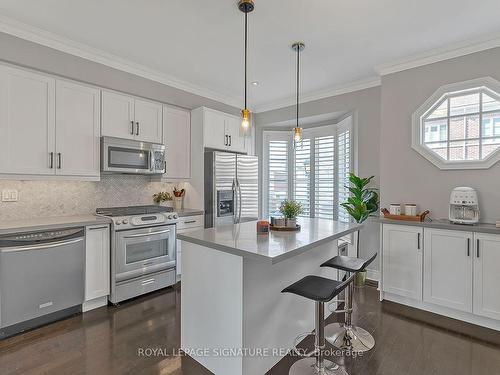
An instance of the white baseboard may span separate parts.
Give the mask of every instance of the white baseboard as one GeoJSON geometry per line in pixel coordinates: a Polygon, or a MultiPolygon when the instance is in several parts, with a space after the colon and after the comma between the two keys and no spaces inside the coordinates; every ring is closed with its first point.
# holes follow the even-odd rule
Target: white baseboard
{"type": "Polygon", "coordinates": [[[379,282],[380,280],[380,271],[376,270],[367,269],[367,279],[379,282]]]}
{"type": "Polygon", "coordinates": [[[108,302],[108,296],[103,296],[105,297],[100,297],[95,299],[84,302],[83,306],[82,307],[83,312],[86,312],[100,307],[107,306],[108,302]]]}

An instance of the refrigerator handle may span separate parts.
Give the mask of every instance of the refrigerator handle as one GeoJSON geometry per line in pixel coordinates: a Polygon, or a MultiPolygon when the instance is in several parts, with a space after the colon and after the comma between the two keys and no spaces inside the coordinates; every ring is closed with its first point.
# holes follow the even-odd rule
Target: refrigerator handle
{"type": "Polygon", "coordinates": [[[237,186],[236,179],[233,179],[232,185],[233,199],[233,223],[236,224],[237,222],[237,186]]]}
{"type": "Polygon", "coordinates": [[[242,197],[241,186],[238,179],[237,179],[238,195],[238,223],[242,222],[241,221],[242,206],[241,201],[242,203],[242,197]]]}

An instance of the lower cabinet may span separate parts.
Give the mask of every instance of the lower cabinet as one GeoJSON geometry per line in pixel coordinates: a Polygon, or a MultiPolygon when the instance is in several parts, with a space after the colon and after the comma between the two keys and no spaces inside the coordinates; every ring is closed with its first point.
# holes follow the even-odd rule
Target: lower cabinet
{"type": "Polygon", "coordinates": [[[474,314],[494,319],[500,319],[500,294],[498,289],[500,285],[500,235],[476,233],[474,239],[474,265],[473,270],[474,274],[473,291],[474,298],[473,309],[474,314]]]}
{"type": "Polygon", "coordinates": [[[467,312],[472,312],[472,276],[473,270],[472,266],[473,258],[473,232],[468,232],[425,228],[424,233],[424,301],[435,304],[467,312]]]}
{"type": "MultiPolygon", "coordinates": [[[[197,215],[195,216],[191,216],[181,217],[177,226],[177,234],[181,234],[203,229],[204,227],[204,215],[197,215]]],[[[177,279],[180,279],[182,272],[182,261],[181,263],[182,255],[182,241],[177,240],[176,246],[177,250],[176,257],[176,267],[177,279]]]]}
{"type": "Polygon", "coordinates": [[[383,291],[418,300],[422,300],[422,270],[423,254],[422,250],[423,242],[423,229],[419,227],[398,225],[383,225],[383,291]]]}
{"type": "Polygon", "coordinates": [[[108,225],[102,225],[100,226],[90,226],[86,228],[86,259],[85,298],[84,311],[107,304],[107,297],[110,292],[110,230],[108,225]],[[98,305],[89,302],[97,300],[98,305]]]}

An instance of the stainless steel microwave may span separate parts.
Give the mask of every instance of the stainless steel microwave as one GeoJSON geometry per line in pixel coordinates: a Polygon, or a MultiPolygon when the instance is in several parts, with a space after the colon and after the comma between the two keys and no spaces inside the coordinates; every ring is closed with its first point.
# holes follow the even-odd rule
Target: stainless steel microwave
{"type": "Polygon", "coordinates": [[[153,174],[162,174],[166,173],[165,146],[161,144],[151,143],[105,136],[101,138],[101,171],[105,173],[142,174],[152,175],[153,174]]]}

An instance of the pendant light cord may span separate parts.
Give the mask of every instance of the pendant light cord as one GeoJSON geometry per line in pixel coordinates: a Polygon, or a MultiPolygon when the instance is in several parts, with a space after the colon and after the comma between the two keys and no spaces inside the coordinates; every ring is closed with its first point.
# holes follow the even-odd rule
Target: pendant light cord
{"type": "Polygon", "coordinates": [[[245,30],[244,34],[245,38],[244,43],[244,50],[245,48],[244,57],[245,61],[244,64],[245,68],[244,77],[245,82],[244,83],[245,90],[244,95],[245,96],[244,101],[244,108],[246,111],[247,107],[247,43],[247,22],[248,24],[247,17],[248,13],[246,11],[245,14],[245,30]]]}
{"type": "Polygon", "coordinates": [[[300,60],[299,56],[300,52],[300,45],[297,45],[297,88],[296,99],[297,103],[296,110],[296,127],[299,127],[299,76],[300,60]]]}

